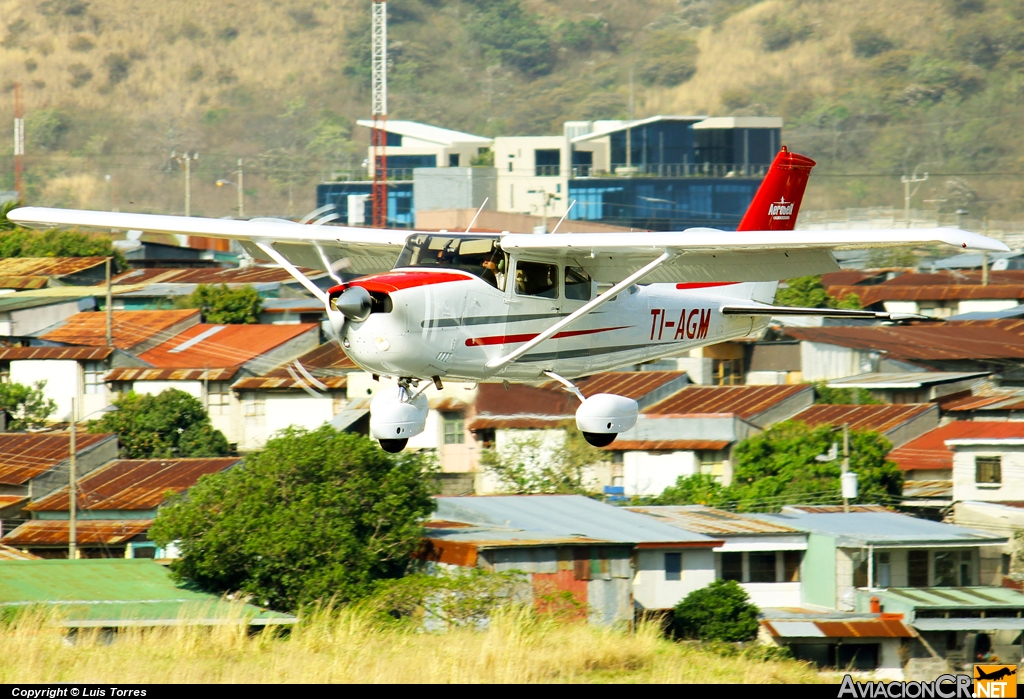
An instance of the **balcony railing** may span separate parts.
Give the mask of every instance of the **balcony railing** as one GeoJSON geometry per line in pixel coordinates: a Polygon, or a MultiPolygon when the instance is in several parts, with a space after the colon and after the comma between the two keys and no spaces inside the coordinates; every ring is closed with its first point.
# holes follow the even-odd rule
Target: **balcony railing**
{"type": "Polygon", "coordinates": [[[596,169],[591,165],[572,165],[572,177],[616,177],[629,176],[652,177],[713,177],[717,178],[732,177],[763,177],[767,172],[769,165],[765,164],[692,163],[676,163],[672,164],[643,164],[627,166],[623,164],[616,164],[611,172],[596,169]]]}
{"type": "Polygon", "coordinates": [[[538,165],[535,166],[535,176],[556,176],[560,175],[560,165],[538,165]]]}

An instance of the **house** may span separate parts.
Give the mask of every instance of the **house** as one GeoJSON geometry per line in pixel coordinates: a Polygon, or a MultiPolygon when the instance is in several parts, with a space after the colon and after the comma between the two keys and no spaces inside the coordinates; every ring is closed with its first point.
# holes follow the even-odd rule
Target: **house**
{"type": "Polygon", "coordinates": [[[211,594],[199,592],[186,583],[175,581],[167,567],[148,560],[107,560],[13,560],[0,563],[0,606],[17,608],[32,605],[41,605],[58,609],[57,623],[68,629],[146,627],[189,625],[220,626],[226,624],[240,624],[252,627],[293,624],[298,620],[294,616],[268,610],[251,603],[232,602],[211,594]]]}
{"type": "Polygon", "coordinates": [[[813,404],[813,388],[808,385],[790,386],[688,386],[668,397],[642,409],[635,427],[621,434],[607,449],[613,454],[613,465],[621,464],[622,481],[614,484],[624,486],[626,495],[657,495],[679,478],[703,472],[729,484],[732,478],[731,449],[734,444],[778,422],[789,419],[813,404]]]}
{"type": "Polygon", "coordinates": [[[712,582],[715,576],[713,548],[722,544],[722,540],[684,530],[643,515],[575,495],[526,495],[478,497],[437,497],[437,510],[427,524],[423,557],[436,563],[497,571],[522,571],[528,578],[537,602],[550,593],[568,592],[586,609],[589,622],[604,625],[631,625],[635,610],[668,610],[689,593],[712,582]]]}
{"type": "MultiPolygon", "coordinates": [[[[203,475],[221,472],[240,463],[239,457],[215,458],[147,459],[143,460],[115,459],[91,470],[76,480],[76,542],[81,558],[172,558],[176,551],[159,549],[147,536],[147,532],[168,494],[186,491],[203,475]]],[[[69,503],[68,486],[37,498],[23,508],[32,517],[0,539],[0,543],[27,551],[44,558],[61,558],[67,556],[70,537],[69,503]]]]}
{"type": "Polygon", "coordinates": [[[848,377],[829,380],[826,385],[830,388],[847,389],[862,389],[868,391],[873,398],[882,402],[898,404],[910,403],[947,402],[957,397],[968,395],[988,376],[989,372],[904,372],[866,373],[848,377]]]}
{"type": "Polygon", "coordinates": [[[807,548],[807,533],[802,530],[759,518],[755,515],[742,515],[700,505],[686,506],[656,506],[630,507],[626,509],[688,531],[723,540],[722,544],[714,549],[715,578],[738,581],[757,607],[799,607],[803,600],[800,571],[804,554],[807,548]]]}
{"type": "Polygon", "coordinates": [[[823,426],[840,427],[845,424],[852,430],[875,432],[886,438],[895,448],[938,427],[939,421],[939,407],[934,404],[905,403],[894,405],[850,405],[816,404],[795,415],[792,420],[802,422],[812,428],[823,426]]]}
{"type": "Polygon", "coordinates": [[[12,382],[30,386],[38,382],[45,382],[43,389],[44,396],[54,401],[56,408],[50,419],[56,421],[64,421],[70,419],[73,402],[77,418],[81,418],[98,412],[110,404],[112,397],[103,378],[112,363],[135,364],[134,358],[112,347],[94,346],[19,346],[15,347],[0,347],[0,375],[12,382]]]}
{"type": "Polygon", "coordinates": [[[863,307],[894,313],[910,313],[942,318],[973,312],[988,312],[1008,309],[1024,303],[1024,270],[1003,270],[975,271],[946,270],[927,273],[905,273],[871,286],[828,286],[827,292],[835,298],[842,298],[851,292],[857,294],[863,307]]]}

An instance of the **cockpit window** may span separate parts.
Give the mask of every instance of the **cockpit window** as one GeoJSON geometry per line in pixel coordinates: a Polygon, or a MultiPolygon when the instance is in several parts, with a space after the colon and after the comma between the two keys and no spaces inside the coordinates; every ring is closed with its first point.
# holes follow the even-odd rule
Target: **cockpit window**
{"type": "Polygon", "coordinates": [[[508,264],[507,254],[499,248],[497,238],[461,236],[443,234],[420,234],[410,237],[396,263],[396,268],[405,267],[427,267],[457,269],[474,274],[493,286],[503,290],[505,274],[508,264]]]}

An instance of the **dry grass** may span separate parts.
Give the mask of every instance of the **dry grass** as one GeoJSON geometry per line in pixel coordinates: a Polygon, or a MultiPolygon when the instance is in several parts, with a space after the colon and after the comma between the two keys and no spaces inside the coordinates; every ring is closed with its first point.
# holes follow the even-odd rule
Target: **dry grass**
{"type": "Polygon", "coordinates": [[[365,614],[349,610],[338,613],[319,613],[306,618],[289,634],[281,636],[271,632],[250,636],[239,625],[214,628],[179,627],[123,632],[112,642],[95,632],[84,632],[73,644],[41,615],[30,615],[0,631],[0,683],[88,682],[95,681],[124,683],[379,682],[680,682],[803,683],[822,681],[811,667],[791,661],[756,662],[738,658],[726,658],[664,640],[654,626],[646,625],[633,634],[535,618],[524,612],[510,611],[497,616],[487,631],[460,630],[442,634],[429,634],[380,624],[365,614]]]}

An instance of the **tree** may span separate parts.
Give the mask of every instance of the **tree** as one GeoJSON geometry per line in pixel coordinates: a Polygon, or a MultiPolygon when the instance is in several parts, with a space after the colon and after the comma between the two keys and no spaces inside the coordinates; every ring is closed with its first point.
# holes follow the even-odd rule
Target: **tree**
{"type": "Polygon", "coordinates": [[[778,305],[812,308],[830,308],[857,309],[862,308],[859,297],[855,294],[849,294],[840,299],[830,296],[822,284],[820,274],[811,276],[799,277],[786,280],[786,286],[778,290],[775,300],[778,305]]]}
{"type": "Polygon", "coordinates": [[[114,402],[118,410],[105,414],[100,420],[90,423],[89,431],[95,433],[113,432],[118,435],[123,458],[137,459],[152,458],[224,456],[230,453],[229,443],[221,432],[213,428],[202,403],[194,397],[178,389],[168,389],[156,396],[127,393],[114,402]]]}
{"type": "Polygon", "coordinates": [[[574,427],[568,427],[562,433],[556,430],[534,431],[522,431],[512,434],[500,448],[483,449],[480,459],[486,470],[497,478],[504,492],[519,494],[533,493],[558,494],[576,493],[583,494],[590,492],[586,479],[586,468],[606,458],[604,453],[586,443],[581,433],[574,427]]]}
{"type": "Polygon", "coordinates": [[[365,437],[339,432],[326,425],[315,431],[290,429],[267,443],[265,450],[248,457],[243,466],[204,477],[185,494],[173,498],[160,511],[150,533],[161,546],[176,540],[183,556],[172,565],[175,572],[206,589],[217,592],[237,591],[254,595],[257,602],[279,610],[295,610],[305,604],[319,601],[349,602],[369,595],[379,580],[401,577],[422,537],[420,521],[434,509],[426,473],[431,465],[418,454],[387,455],[365,437]]]}
{"type": "Polygon", "coordinates": [[[38,381],[30,387],[18,383],[4,382],[0,383],[0,408],[6,411],[8,415],[7,430],[18,431],[41,427],[46,424],[48,418],[56,409],[56,403],[51,399],[46,398],[43,391],[47,381],[38,381]]]}
{"type": "Polygon", "coordinates": [[[687,477],[679,477],[674,485],[666,488],[655,500],[655,505],[702,505],[714,507],[720,505],[722,498],[722,486],[713,476],[706,474],[695,474],[687,477]]]}
{"type": "Polygon", "coordinates": [[[102,236],[83,233],[79,231],[54,229],[46,231],[34,231],[19,227],[7,217],[8,213],[24,204],[20,202],[6,202],[0,206],[0,257],[114,257],[115,269],[127,269],[128,265],[122,253],[113,247],[112,240],[102,236]]]}
{"type": "Polygon", "coordinates": [[[215,324],[257,324],[262,310],[262,301],[256,289],[249,284],[235,288],[229,288],[226,284],[214,285],[200,284],[191,295],[183,298],[179,305],[183,308],[199,308],[205,322],[215,324]]]}
{"type": "Polygon", "coordinates": [[[822,404],[880,404],[880,401],[872,397],[870,392],[863,388],[829,388],[825,382],[816,382],[814,386],[815,392],[815,403],[822,404]]]}
{"type": "Polygon", "coordinates": [[[694,591],[676,605],[674,612],[674,630],[678,637],[707,641],[738,642],[753,640],[756,636],[758,628],[758,608],[750,602],[748,595],[736,581],[719,579],[705,587],[694,591]]]}

